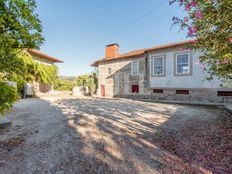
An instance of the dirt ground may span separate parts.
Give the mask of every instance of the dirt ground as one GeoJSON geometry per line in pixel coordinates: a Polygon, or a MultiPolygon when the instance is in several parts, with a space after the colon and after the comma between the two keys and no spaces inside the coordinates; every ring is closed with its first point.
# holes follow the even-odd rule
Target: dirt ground
{"type": "Polygon", "coordinates": [[[150,103],[121,99],[82,98],[84,99],[70,98],[62,99],[51,97],[44,97],[44,99],[24,99],[15,104],[11,113],[6,116],[12,120],[12,125],[9,129],[0,130],[0,174],[40,174],[44,173],[59,174],[130,174],[187,173],[227,173],[232,171],[231,150],[231,138],[227,139],[226,135],[230,136],[232,132],[230,127],[225,127],[226,131],[220,132],[221,128],[215,127],[220,123],[225,126],[224,122],[221,123],[218,119],[230,117],[228,113],[217,107],[211,107],[150,103]],[[215,156],[215,153],[221,154],[215,156]]]}

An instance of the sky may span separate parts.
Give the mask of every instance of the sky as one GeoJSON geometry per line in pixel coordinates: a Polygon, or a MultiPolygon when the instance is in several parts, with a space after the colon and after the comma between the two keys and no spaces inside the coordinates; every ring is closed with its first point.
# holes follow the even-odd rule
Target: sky
{"type": "Polygon", "coordinates": [[[58,64],[60,75],[71,76],[75,76],[91,72],[95,69],[89,65],[96,60],[104,57],[106,44],[117,43],[120,45],[120,53],[124,53],[136,49],[151,47],[157,45],[180,41],[187,40],[185,31],[179,32],[179,26],[175,26],[171,29],[173,16],[184,17],[184,10],[177,5],[169,6],[169,0],[37,0],[37,6],[36,13],[38,14],[43,26],[43,36],[45,37],[45,41],[40,50],[47,54],[59,58],[65,62],[61,64],[58,64]]]}

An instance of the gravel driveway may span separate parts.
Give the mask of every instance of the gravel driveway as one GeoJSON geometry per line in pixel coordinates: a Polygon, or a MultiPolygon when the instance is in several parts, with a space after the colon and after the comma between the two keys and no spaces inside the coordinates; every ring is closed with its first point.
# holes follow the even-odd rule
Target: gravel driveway
{"type": "Polygon", "coordinates": [[[23,99],[15,105],[12,112],[8,116],[12,121],[12,126],[8,129],[4,130],[0,130],[0,173],[9,174],[38,174],[44,173],[75,174],[112,174],[116,173],[139,174],[172,173],[206,173],[211,169],[197,163],[196,161],[188,161],[179,153],[166,148],[166,146],[173,147],[172,141],[165,141],[181,134],[188,125],[198,128],[194,126],[212,124],[218,117],[224,113],[222,109],[214,107],[207,107],[150,103],[141,102],[122,99],[108,99],[90,98],[78,99],[70,98],[57,100],[53,98],[47,98],[45,99],[23,99]],[[184,166],[183,169],[176,167],[176,164],[184,166]]]}

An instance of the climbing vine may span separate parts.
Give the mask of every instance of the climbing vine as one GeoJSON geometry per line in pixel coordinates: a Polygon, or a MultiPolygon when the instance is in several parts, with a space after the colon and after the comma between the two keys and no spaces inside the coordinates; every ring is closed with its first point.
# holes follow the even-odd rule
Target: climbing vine
{"type": "MultiPolygon", "coordinates": [[[[57,66],[53,65],[49,65],[43,64],[37,62],[29,55],[28,55],[25,50],[24,52],[17,54],[16,56],[11,62],[11,63],[6,70],[6,67],[2,72],[4,81],[5,80],[13,81],[17,82],[18,92],[21,93],[23,92],[23,87],[25,83],[29,82],[41,82],[47,84],[55,84],[58,79],[58,70],[57,66]]],[[[1,62],[0,65],[4,64],[4,62],[1,62]]]]}
{"type": "Polygon", "coordinates": [[[53,85],[58,79],[58,69],[56,65],[48,65],[35,63],[35,66],[34,64],[36,70],[34,75],[38,82],[42,82],[46,84],[52,83],[53,85]]]}

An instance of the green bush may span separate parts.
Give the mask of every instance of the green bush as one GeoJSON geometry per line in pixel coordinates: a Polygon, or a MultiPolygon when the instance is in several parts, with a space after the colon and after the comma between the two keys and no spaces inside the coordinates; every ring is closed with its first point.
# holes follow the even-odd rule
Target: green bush
{"type": "Polygon", "coordinates": [[[88,87],[89,91],[89,95],[91,95],[95,93],[96,93],[97,86],[98,82],[96,73],[94,72],[92,72],[92,73],[84,75],[78,76],[76,79],[76,83],[79,87],[80,86],[88,87]]]}
{"type": "Polygon", "coordinates": [[[64,80],[60,79],[55,83],[54,88],[55,90],[62,91],[71,91],[73,87],[74,85],[75,87],[75,85],[74,81],[64,80]]]}
{"type": "Polygon", "coordinates": [[[42,82],[46,84],[52,83],[52,84],[56,83],[56,82],[58,79],[58,69],[56,65],[48,65],[35,63],[36,71],[34,75],[37,79],[37,81],[42,82]]]}
{"type": "Polygon", "coordinates": [[[18,99],[18,95],[17,90],[15,87],[9,86],[6,84],[2,82],[0,82],[0,95],[1,93],[0,98],[0,114],[4,115],[5,112],[11,110],[11,108],[14,102],[18,99]]]}
{"type": "Polygon", "coordinates": [[[17,75],[19,74],[12,73],[10,77],[11,78],[5,79],[11,81],[18,83],[17,84],[17,90],[18,94],[21,94],[22,95],[24,91],[24,87],[25,83],[27,83],[25,79],[24,80],[23,76],[17,75]]]}

